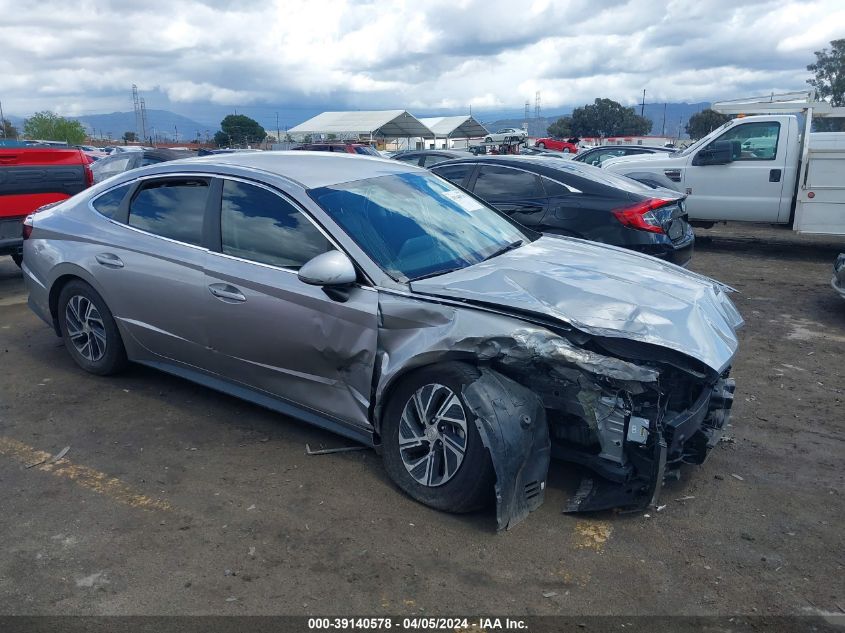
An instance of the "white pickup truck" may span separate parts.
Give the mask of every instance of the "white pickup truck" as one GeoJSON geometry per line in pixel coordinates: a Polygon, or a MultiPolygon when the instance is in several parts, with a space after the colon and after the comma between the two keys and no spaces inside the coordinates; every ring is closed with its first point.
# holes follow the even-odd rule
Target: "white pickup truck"
{"type": "Polygon", "coordinates": [[[845,133],[809,133],[814,108],[824,116],[845,116],[844,108],[833,108],[823,102],[795,98],[795,93],[790,93],[791,101],[733,102],[715,104],[714,109],[733,114],[751,111],[770,111],[774,113],[735,118],[684,150],[670,154],[643,154],[609,159],[602,164],[603,169],[627,176],[653,186],[667,187],[687,194],[686,209],[693,224],[706,227],[720,221],[744,221],[789,224],[798,232],[838,235],[845,235],[845,133]]]}

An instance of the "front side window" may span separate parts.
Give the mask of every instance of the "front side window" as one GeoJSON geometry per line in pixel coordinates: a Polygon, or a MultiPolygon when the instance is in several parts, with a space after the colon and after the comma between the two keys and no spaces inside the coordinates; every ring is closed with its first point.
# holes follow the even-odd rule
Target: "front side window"
{"type": "Polygon", "coordinates": [[[202,245],[203,223],[208,194],[208,181],[201,179],[176,179],[172,180],[149,182],[143,185],[133,199],[130,205],[128,221],[129,225],[163,237],[195,245],[202,245]]]}
{"type": "Polygon", "coordinates": [[[520,170],[499,166],[482,166],[479,171],[474,188],[474,193],[481,198],[489,202],[542,197],[543,193],[539,177],[534,174],[520,170]]]}
{"type": "Polygon", "coordinates": [[[223,253],[252,261],[285,268],[297,269],[314,257],[333,249],[330,242],[305,215],[279,195],[261,187],[227,179],[223,185],[221,207],[221,245],[223,253]]]}
{"type": "Polygon", "coordinates": [[[754,122],[735,126],[717,138],[714,142],[725,141],[731,142],[732,148],[732,161],[774,160],[776,156],[780,127],[779,122],[754,122]]]}
{"type": "Polygon", "coordinates": [[[451,157],[437,154],[432,155],[425,155],[423,162],[423,167],[429,167],[441,162],[451,159],[449,158],[451,157]]]}

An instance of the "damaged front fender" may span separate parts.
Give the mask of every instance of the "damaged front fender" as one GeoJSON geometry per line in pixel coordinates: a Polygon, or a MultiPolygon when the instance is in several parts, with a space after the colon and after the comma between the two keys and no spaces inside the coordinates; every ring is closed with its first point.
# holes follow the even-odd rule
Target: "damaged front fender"
{"type": "Polygon", "coordinates": [[[510,529],[543,503],[551,452],[551,447],[543,402],[532,391],[497,372],[482,367],[480,377],[463,389],[463,398],[475,415],[477,428],[485,446],[489,451],[496,475],[495,487],[498,530],[510,529]]]}

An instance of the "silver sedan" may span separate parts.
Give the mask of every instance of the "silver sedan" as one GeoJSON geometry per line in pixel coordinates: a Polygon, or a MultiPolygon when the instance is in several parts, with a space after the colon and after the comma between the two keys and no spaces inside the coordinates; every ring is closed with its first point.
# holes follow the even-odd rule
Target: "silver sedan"
{"type": "Polygon", "coordinates": [[[165,163],[115,176],[62,203],[32,214],[25,222],[23,269],[33,310],[62,338],[72,359],[87,372],[104,375],[119,371],[128,361],[144,364],[259,404],[377,448],[396,486],[417,500],[444,511],[467,512],[495,499],[499,528],[514,525],[542,502],[551,456],[578,463],[589,471],[569,509],[642,508],[655,500],[665,475],[685,462],[702,462],[728,419],[734,386],[728,374],[737,348],[735,330],[743,322],[721,284],[650,257],[574,239],[540,236],[445,180],[399,161],[326,153],[268,152],[220,155],[165,163]]]}

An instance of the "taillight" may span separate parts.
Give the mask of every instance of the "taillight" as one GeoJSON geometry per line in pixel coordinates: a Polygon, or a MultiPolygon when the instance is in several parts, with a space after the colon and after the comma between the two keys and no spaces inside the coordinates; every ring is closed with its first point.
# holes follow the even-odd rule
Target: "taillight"
{"type": "Polygon", "coordinates": [[[33,214],[29,214],[31,215],[27,215],[22,224],[22,237],[24,241],[30,238],[33,228],[33,214]]]}
{"type": "Polygon", "coordinates": [[[624,225],[634,229],[663,234],[665,233],[663,226],[667,220],[671,220],[671,211],[668,217],[660,217],[659,209],[675,202],[675,200],[669,199],[649,199],[630,206],[624,207],[613,211],[614,216],[624,225]]]}
{"type": "Polygon", "coordinates": [[[90,164],[86,164],[84,167],[85,178],[86,188],[91,187],[94,183],[94,175],[90,167],[90,164]]]}

